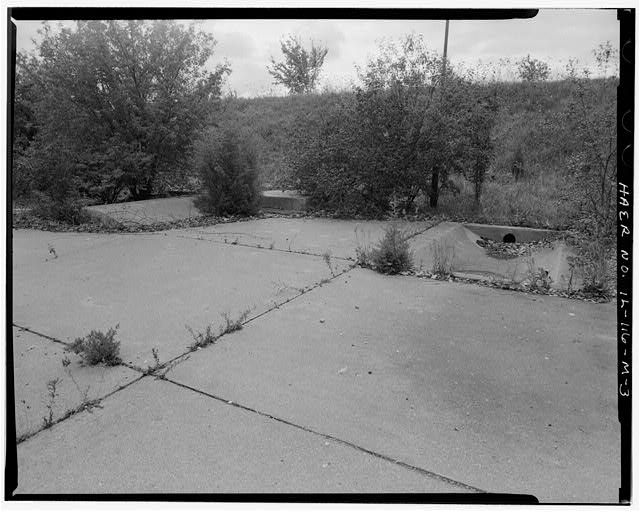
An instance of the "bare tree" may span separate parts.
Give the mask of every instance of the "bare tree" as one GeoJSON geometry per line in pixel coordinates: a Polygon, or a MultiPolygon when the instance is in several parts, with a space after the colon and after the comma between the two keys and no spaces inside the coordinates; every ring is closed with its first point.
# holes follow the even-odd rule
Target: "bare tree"
{"type": "Polygon", "coordinates": [[[305,49],[298,38],[290,36],[285,40],[280,41],[284,61],[278,62],[271,56],[271,67],[267,66],[268,71],[274,78],[274,83],[286,86],[291,94],[304,94],[312,92],[315,88],[318,77],[328,51],[326,47],[314,45],[313,41],[310,50],[305,49]]]}

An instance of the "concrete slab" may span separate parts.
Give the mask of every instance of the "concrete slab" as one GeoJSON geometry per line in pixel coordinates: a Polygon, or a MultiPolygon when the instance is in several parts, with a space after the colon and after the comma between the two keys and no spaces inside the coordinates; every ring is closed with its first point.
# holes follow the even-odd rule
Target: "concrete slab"
{"type": "MultiPolygon", "coordinates": [[[[17,253],[30,251],[22,245],[37,249],[38,258],[17,259],[13,269],[13,320],[18,326],[28,327],[69,343],[93,329],[105,331],[117,324],[123,360],[141,366],[153,363],[151,348],[158,348],[160,360],[165,361],[182,353],[192,341],[185,324],[200,332],[211,322],[216,327],[224,322],[220,314],[227,313],[234,319],[247,309],[252,308],[252,314],[258,314],[300,293],[301,289],[331,277],[331,273],[323,258],[214,243],[200,240],[180,238],[172,231],[161,234],[128,236],[118,235],[103,235],[85,240],[82,234],[65,236],[56,242],[57,258],[44,261],[51,234],[14,231],[14,245],[17,253]]],[[[333,272],[338,272],[346,267],[345,261],[333,260],[333,272]]]]}
{"type": "MultiPolygon", "coordinates": [[[[104,234],[88,233],[49,232],[29,229],[13,230],[13,242],[12,251],[14,272],[17,268],[35,266],[55,260],[60,257],[65,257],[69,255],[91,249],[98,251],[100,247],[110,244],[115,239],[127,239],[133,235],[117,235],[105,236],[104,234]]],[[[144,234],[145,238],[154,235],[144,234]]]]}
{"type": "Polygon", "coordinates": [[[54,421],[64,416],[67,411],[77,408],[84,402],[100,398],[139,377],[139,373],[122,366],[114,367],[97,366],[93,367],[83,367],[78,356],[64,351],[64,346],[23,330],[13,328],[13,341],[16,433],[18,437],[37,431],[43,426],[43,417],[49,419],[49,406],[54,421]],[[55,398],[50,397],[47,384],[54,379],[58,379],[55,398]],[[71,361],[68,366],[64,367],[61,360],[66,357],[71,361]]]}
{"type": "Polygon", "coordinates": [[[253,493],[424,492],[466,492],[460,488],[317,435],[232,406],[164,381],[146,378],[102,402],[102,409],[80,414],[18,445],[19,483],[17,494],[48,493],[253,493]]]}
{"type": "Polygon", "coordinates": [[[176,197],[145,200],[103,205],[86,206],[85,211],[95,218],[107,224],[111,223],[138,224],[147,225],[162,222],[168,222],[186,219],[202,215],[193,202],[196,196],[182,196],[176,197]]]}
{"type": "Polygon", "coordinates": [[[260,207],[266,209],[270,209],[290,211],[301,211],[306,209],[308,197],[293,191],[269,190],[261,192],[260,207]]]}
{"type": "Polygon", "coordinates": [[[353,269],[346,277],[316,290],[249,324],[246,329],[174,368],[168,378],[325,433],[467,484],[494,492],[530,493],[547,502],[617,502],[620,472],[616,390],[616,314],[614,304],[595,304],[409,277],[385,277],[363,269],[353,269]]]}
{"type": "MultiPolygon", "coordinates": [[[[269,218],[236,223],[220,224],[203,228],[180,230],[188,236],[202,237],[213,241],[230,243],[236,241],[249,245],[267,247],[272,245],[274,249],[289,251],[298,251],[321,255],[328,251],[334,256],[345,258],[355,258],[356,254],[355,250],[357,246],[366,247],[375,246],[384,235],[385,228],[395,221],[355,221],[318,218],[269,218]]],[[[416,222],[396,221],[394,222],[408,233],[413,233],[423,230],[430,225],[424,221],[416,222]]]]}
{"type": "MultiPolygon", "coordinates": [[[[473,232],[467,225],[451,222],[444,222],[412,238],[411,245],[414,255],[414,266],[429,271],[433,270],[436,259],[434,250],[437,245],[443,250],[452,266],[454,274],[468,277],[504,280],[520,282],[526,278],[532,266],[534,273],[540,266],[548,271],[552,281],[552,287],[559,289],[567,289],[570,274],[567,258],[573,252],[562,242],[554,242],[553,246],[539,249],[532,253],[532,263],[527,256],[510,259],[501,259],[488,256],[484,248],[476,243],[483,232],[480,225],[475,225],[473,232]]],[[[500,239],[499,230],[500,226],[495,226],[494,238],[500,239]]],[[[529,238],[540,237],[540,233],[531,233],[527,231],[529,238]]],[[[575,275],[573,281],[574,290],[580,284],[575,275]]],[[[522,229],[515,233],[522,238],[526,238],[522,229]]],[[[481,236],[487,236],[491,233],[486,232],[481,236]]]]}

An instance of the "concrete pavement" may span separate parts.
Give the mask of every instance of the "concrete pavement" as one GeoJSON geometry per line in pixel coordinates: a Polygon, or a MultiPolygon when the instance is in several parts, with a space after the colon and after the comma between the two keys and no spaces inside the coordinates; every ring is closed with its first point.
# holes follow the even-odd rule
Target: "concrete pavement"
{"type": "Polygon", "coordinates": [[[82,404],[82,391],[88,384],[101,406],[75,414],[19,444],[20,493],[185,492],[468,492],[476,490],[533,494],[546,502],[616,502],[619,483],[619,428],[616,416],[616,380],[615,305],[597,304],[410,277],[386,277],[364,269],[349,270],[348,258],[355,254],[357,227],[375,244],[385,224],[304,219],[265,219],[257,221],[140,235],[89,235],[14,231],[14,323],[64,342],[119,323],[123,360],[132,367],[84,368],[72,354],[71,365],[63,368],[60,342],[15,329],[16,405],[40,403],[19,425],[38,424],[47,410],[46,381],[58,375],[64,381],[57,409],[61,413],[82,404]],[[185,323],[200,331],[209,323],[220,324],[222,311],[234,316],[252,307],[251,320],[241,329],[177,362],[162,381],[139,372],[152,362],[151,349],[156,348],[163,363],[186,352],[191,341],[185,323]],[[322,255],[331,252],[330,266],[322,255]],[[69,379],[69,368],[79,384],[69,379]],[[53,244],[57,258],[47,250],[53,244]]]}

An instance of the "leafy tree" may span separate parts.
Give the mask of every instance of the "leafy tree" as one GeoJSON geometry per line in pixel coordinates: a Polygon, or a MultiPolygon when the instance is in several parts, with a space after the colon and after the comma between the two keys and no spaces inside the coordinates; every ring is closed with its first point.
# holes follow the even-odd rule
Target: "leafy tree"
{"type": "Polygon", "coordinates": [[[491,134],[496,121],[498,108],[495,98],[479,99],[477,107],[470,111],[466,125],[467,129],[468,153],[468,166],[465,173],[466,178],[474,185],[474,190],[476,203],[479,203],[486,174],[493,160],[494,146],[491,134]]]}
{"type": "Polygon", "coordinates": [[[470,173],[469,168],[473,168],[474,183],[478,184],[478,194],[492,155],[491,141],[487,138],[495,119],[495,103],[477,93],[480,89],[469,78],[457,75],[448,66],[443,76],[442,58],[426,48],[421,37],[410,34],[398,45],[391,43],[382,46],[379,56],[370,62],[361,77],[364,83],[358,94],[363,115],[367,122],[362,124],[361,133],[371,142],[366,147],[385,155],[385,159],[378,159],[377,171],[388,178],[387,184],[393,187],[394,195],[398,193],[404,198],[404,209],[408,208],[418,193],[428,194],[431,207],[437,207],[440,191],[447,186],[452,173],[470,173]]]}
{"type": "Polygon", "coordinates": [[[531,57],[528,54],[527,57],[522,59],[518,63],[518,75],[524,82],[534,82],[545,81],[549,78],[550,72],[550,68],[547,63],[531,57]]]}
{"type": "Polygon", "coordinates": [[[29,70],[33,62],[23,53],[17,53],[16,59],[13,128],[13,138],[12,155],[13,159],[12,186],[12,198],[28,195],[33,179],[33,170],[30,164],[29,146],[33,141],[37,133],[37,123],[34,108],[37,95],[29,70]]]}
{"type": "Polygon", "coordinates": [[[466,171],[471,162],[475,167],[479,184],[490,159],[490,142],[473,135],[474,128],[487,128],[492,117],[486,114],[487,102],[481,101],[471,82],[448,71],[443,85],[441,57],[426,49],[420,36],[409,36],[399,44],[389,43],[381,45],[380,53],[360,74],[362,85],[356,87],[352,98],[341,105],[339,109],[326,112],[320,127],[313,135],[293,146],[293,168],[298,170],[302,188],[323,205],[348,213],[351,208],[361,213],[381,214],[387,211],[392,201],[401,210],[408,210],[419,193],[428,194],[431,206],[436,207],[440,191],[448,184],[450,173],[466,171]]]}
{"type": "Polygon", "coordinates": [[[280,42],[282,52],[285,60],[277,63],[271,56],[271,67],[267,66],[268,71],[274,78],[274,84],[281,84],[288,88],[290,94],[304,94],[312,92],[315,88],[325,58],[328,52],[328,48],[312,44],[310,50],[305,49],[299,39],[289,35],[289,38],[280,42]]]}
{"type": "MultiPolygon", "coordinates": [[[[211,36],[196,30],[194,24],[186,28],[173,21],[111,21],[79,21],[74,29],[64,28],[55,34],[47,24],[42,31],[43,39],[31,64],[30,73],[38,97],[34,107],[39,131],[32,145],[37,156],[31,163],[40,175],[53,175],[47,154],[55,148],[55,154],[64,155],[54,166],[69,185],[82,194],[108,202],[115,201],[122,189],[128,189],[135,200],[149,198],[157,185],[159,175],[179,176],[183,169],[183,160],[196,130],[203,125],[220,95],[222,82],[229,69],[226,65],[218,65],[213,72],[204,67],[212,54],[215,41],[211,36]]],[[[40,183],[40,188],[47,189],[46,183],[40,183]]]]}

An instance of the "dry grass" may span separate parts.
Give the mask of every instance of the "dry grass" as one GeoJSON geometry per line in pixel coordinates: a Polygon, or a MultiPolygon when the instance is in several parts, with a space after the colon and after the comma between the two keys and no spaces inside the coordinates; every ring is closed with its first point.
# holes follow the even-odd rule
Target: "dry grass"
{"type": "Polygon", "coordinates": [[[476,204],[471,184],[461,179],[456,180],[461,191],[459,195],[443,194],[440,199],[437,212],[455,220],[461,220],[492,224],[522,225],[532,227],[555,229],[564,229],[568,227],[575,209],[570,200],[571,196],[566,178],[548,173],[517,182],[507,177],[486,182],[481,197],[480,205],[476,204]]]}

